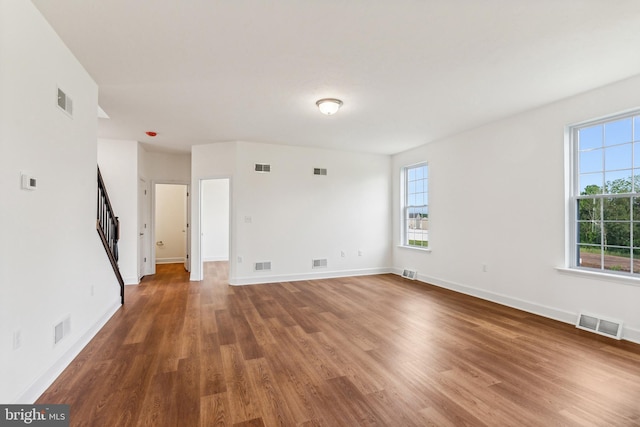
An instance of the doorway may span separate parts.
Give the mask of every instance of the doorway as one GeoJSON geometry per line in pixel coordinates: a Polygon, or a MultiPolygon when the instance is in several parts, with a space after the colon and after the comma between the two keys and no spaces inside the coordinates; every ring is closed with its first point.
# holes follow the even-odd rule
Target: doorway
{"type": "Polygon", "coordinates": [[[217,178],[201,180],[200,226],[200,253],[202,262],[201,271],[205,272],[204,265],[205,262],[229,262],[230,240],[229,234],[230,226],[230,178],[217,178]]]}
{"type": "Polygon", "coordinates": [[[154,187],[154,256],[155,264],[183,263],[186,271],[190,271],[190,264],[189,255],[190,251],[189,220],[189,186],[185,184],[163,183],[156,183],[154,187]]]}

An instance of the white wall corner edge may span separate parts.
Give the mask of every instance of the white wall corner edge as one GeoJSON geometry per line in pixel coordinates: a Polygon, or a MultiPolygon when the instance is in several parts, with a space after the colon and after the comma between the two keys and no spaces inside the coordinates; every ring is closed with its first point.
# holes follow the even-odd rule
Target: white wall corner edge
{"type": "Polygon", "coordinates": [[[55,362],[47,369],[30,385],[26,389],[21,395],[12,402],[14,404],[33,404],[71,363],[74,359],[117,311],[122,306],[118,297],[97,321],[55,362]]]}
{"type": "Polygon", "coordinates": [[[357,269],[340,271],[318,272],[284,275],[262,276],[238,277],[229,279],[229,284],[234,286],[275,283],[280,282],[287,282],[307,280],[334,278],[372,275],[392,273],[392,269],[388,267],[384,268],[357,269]]]}
{"type": "MultiPolygon", "coordinates": [[[[475,297],[534,314],[569,324],[575,325],[578,314],[516,298],[511,297],[456,283],[436,278],[418,274],[417,280],[421,282],[475,297]]],[[[640,330],[623,326],[623,332],[622,339],[632,342],[640,344],[640,330]]],[[[393,273],[401,277],[402,269],[398,268],[393,268],[393,273]]]]}

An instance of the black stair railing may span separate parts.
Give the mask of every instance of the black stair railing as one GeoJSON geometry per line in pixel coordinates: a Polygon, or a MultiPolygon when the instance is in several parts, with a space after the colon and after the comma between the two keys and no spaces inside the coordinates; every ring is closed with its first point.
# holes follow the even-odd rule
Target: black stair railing
{"type": "Polygon", "coordinates": [[[97,177],[98,187],[97,212],[97,218],[96,227],[115,274],[120,285],[121,304],[124,304],[124,281],[118,267],[118,251],[119,229],[119,220],[115,215],[109,199],[107,191],[99,169],[98,167],[97,177]]]}

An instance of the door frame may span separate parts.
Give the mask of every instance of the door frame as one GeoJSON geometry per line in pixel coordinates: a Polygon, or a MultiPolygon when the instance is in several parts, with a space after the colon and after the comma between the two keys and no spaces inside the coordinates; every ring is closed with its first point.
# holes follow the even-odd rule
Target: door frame
{"type": "Polygon", "coordinates": [[[150,208],[151,193],[148,180],[140,175],[138,178],[138,222],[137,226],[138,236],[137,241],[138,245],[137,264],[137,269],[138,281],[147,275],[153,273],[150,268],[151,263],[150,236],[151,227],[150,208]],[[141,258],[147,259],[142,266],[141,258]],[[143,189],[146,193],[139,190],[143,189]],[[144,224],[145,227],[140,227],[144,224]]]}
{"type": "Polygon", "coordinates": [[[186,229],[187,237],[186,235],[187,247],[186,255],[190,261],[191,259],[191,247],[189,241],[190,241],[191,215],[190,216],[191,209],[190,205],[191,185],[189,181],[183,180],[152,180],[151,187],[152,187],[151,194],[151,231],[150,235],[151,249],[151,264],[150,266],[152,271],[150,274],[156,274],[156,245],[152,242],[156,241],[155,231],[156,223],[156,211],[155,207],[156,203],[156,187],[158,184],[171,185],[182,185],[186,186],[187,195],[186,199],[187,219],[186,229]]]}
{"type": "Polygon", "coordinates": [[[216,175],[197,178],[197,197],[193,197],[194,207],[192,211],[193,219],[197,226],[192,228],[192,246],[196,252],[191,258],[192,266],[197,265],[196,269],[192,273],[190,281],[200,281],[204,279],[204,263],[202,253],[202,181],[215,180],[223,179],[228,180],[229,192],[228,202],[229,212],[229,236],[228,240],[229,250],[229,280],[235,276],[235,262],[232,261],[235,259],[234,244],[234,227],[233,180],[233,175],[216,175]]]}

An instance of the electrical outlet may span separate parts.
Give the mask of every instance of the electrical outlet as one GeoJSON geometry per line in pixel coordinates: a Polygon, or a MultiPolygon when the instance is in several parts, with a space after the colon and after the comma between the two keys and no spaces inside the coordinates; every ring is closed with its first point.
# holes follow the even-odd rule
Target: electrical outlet
{"type": "Polygon", "coordinates": [[[238,263],[242,263],[243,261],[243,257],[241,256],[237,256],[237,261],[238,263]]]}
{"type": "Polygon", "coordinates": [[[482,266],[482,270],[483,272],[487,272],[488,271],[488,267],[487,264],[483,264],[482,266]]]}
{"type": "Polygon", "coordinates": [[[22,344],[21,330],[15,330],[13,334],[13,350],[16,350],[20,348],[22,344]]]}
{"type": "Polygon", "coordinates": [[[363,251],[362,250],[358,250],[358,256],[363,256],[363,251]]]}
{"type": "Polygon", "coordinates": [[[343,251],[340,252],[342,258],[345,258],[346,257],[346,253],[343,251]]]}

